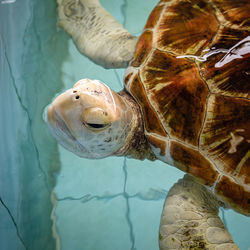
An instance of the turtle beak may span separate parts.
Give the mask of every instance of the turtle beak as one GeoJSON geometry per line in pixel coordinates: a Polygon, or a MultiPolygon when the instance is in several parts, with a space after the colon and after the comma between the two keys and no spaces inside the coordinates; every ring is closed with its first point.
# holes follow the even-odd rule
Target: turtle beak
{"type": "Polygon", "coordinates": [[[58,112],[57,107],[54,102],[48,107],[47,112],[47,124],[50,131],[53,137],[65,148],[81,157],[88,157],[89,153],[85,147],[81,144],[80,144],[67,124],[61,115],[63,115],[58,112]]]}
{"type": "Polygon", "coordinates": [[[48,122],[51,126],[55,126],[56,123],[55,118],[55,110],[53,106],[51,105],[53,104],[49,105],[48,109],[47,110],[47,124],[48,122]]]}
{"type": "Polygon", "coordinates": [[[55,126],[62,123],[63,120],[65,124],[70,124],[68,114],[73,111],[71,110],[76,110],[78,106],[79,109],[79,103],[80,102],[76,101],[76,95],[73,90],[74,89],[69,89],[63,93],[56,97],[56,98],[49,106],[47,112],[47,119],[48,123],[52,126],[55,126]]]}
{"type": "Polygon", "coordinates": [[[65,122],[57,112],[53,103],[49,106],[49,107],[47,111],[47,121],[49,125],[52,129],[60,129],[67,137],[73,141],[76,141],[76,139],[69,128],[65,122]]]}
{"type": "MultiPolygon", "coordinates": [[[[47,112],[47,121],[49,124],[51,126],[55,128],[59,126],[58,125],[62,124],[63,120],[61,116],[65,106],[65,102],[67,102],[67,98],[64,95],[66,94],[63,94],[59,96],[49,105],[47,112]]],[[[60,126],[59,127],[60,129],[60,126]]]]}
{"type": "Polygon", "coordinates": [[[73,118],[72,119],[72,115],[79,116],[79,115],[77,111],[78,109],[79,111],[80,105],[77,99],[75,99],[76,94],[74,93],[72,89],[69,89],[57,97],[49,106],[47,110],[47,122],[52,132],[56,133],[56,130],[60,130],[62,132],[70,139],[74,141],[76,140],[75,136],[73,134],[71,120],[77,120],[73,118]]]}

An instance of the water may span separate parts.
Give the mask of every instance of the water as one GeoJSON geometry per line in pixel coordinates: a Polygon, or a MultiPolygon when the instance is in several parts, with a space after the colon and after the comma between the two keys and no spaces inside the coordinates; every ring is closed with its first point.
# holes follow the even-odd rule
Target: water
{"type": "MultiPolygon", "coordinates": [[[[1,0],[0,7],[0,126],[0,250],[30,249],[97,250],[101,249],[116,250],[134,249],[141,250],[158,250],[158,229],[162,207],[167,191],[184,174],[174,168],[160,162],[139,161],[122,158],[110,158],[102,160],[88,160],[79,158],[56,144],[55,140],[51,137],[43,120],[43,110],[55,95],[71,87],[74,82],[81,78],[99,79],[115,90],[121,90],[124,70],[106,70],[96,65],[81,55],[65,32],[56,27],[56,2],[49,0],[40,1],[36,0],[1,0]]],[[[102,4],[133,34],[139,34],[149,13],[157,1],[122,1],[102,0],[102,4]]],[[[250,219],[229,210],[221,213],[236,243],[244,250],[250,249],[250,219]]]]}

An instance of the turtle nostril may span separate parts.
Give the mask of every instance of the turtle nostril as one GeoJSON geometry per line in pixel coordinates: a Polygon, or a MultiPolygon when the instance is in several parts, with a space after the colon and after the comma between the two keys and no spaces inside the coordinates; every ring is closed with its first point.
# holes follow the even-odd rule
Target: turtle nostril
{"type": "Polygon", "coordinates": [[[79,99],[79,98],[78,94],[75,98],[75,99],[79,99]]]}

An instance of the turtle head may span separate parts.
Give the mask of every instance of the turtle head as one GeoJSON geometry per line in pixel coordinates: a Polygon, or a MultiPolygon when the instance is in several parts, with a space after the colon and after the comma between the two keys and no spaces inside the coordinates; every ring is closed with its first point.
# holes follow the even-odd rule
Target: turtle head
{"type": "Polygon", "coordinates": [[[104,84],[96,80],[82,79],[76,83],[73,87],[57,97],[49,106],[47,112],[47,123],[51,133],[61,145],[70,151],[84,158],[102,158],[111,155],[118,154],[128,141],[136,122],[135,115],[130,105],[126,102],[122,96],[114,92],[104,84]]]}

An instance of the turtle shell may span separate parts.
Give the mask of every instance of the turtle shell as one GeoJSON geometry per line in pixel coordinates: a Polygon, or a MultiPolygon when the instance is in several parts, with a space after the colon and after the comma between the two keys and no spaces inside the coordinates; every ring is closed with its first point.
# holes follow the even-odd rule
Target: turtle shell
{"type": "Polygon", "coordinates": [[[152,12],[139,39],[133,59],[125,74],[125,88],[136,100],[140,106],[144,119],[145,134],[158,158],[196,177],[202,183],[210,187],[224,201],[237,211],[246,215],[250,216],[250,33],[250,0],[237,1],[233,0],[179,0],[165,1],[161,0],[152,12]]]}

